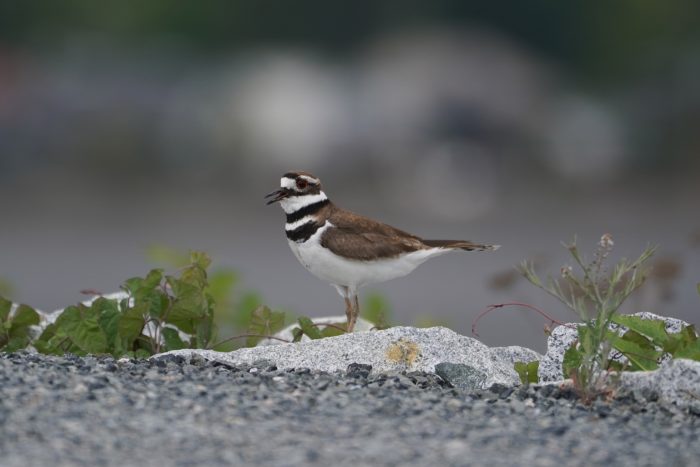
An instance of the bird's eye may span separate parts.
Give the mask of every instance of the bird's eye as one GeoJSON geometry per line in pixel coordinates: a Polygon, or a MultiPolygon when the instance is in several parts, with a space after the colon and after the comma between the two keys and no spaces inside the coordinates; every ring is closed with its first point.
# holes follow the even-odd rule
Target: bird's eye
{"type": "Polygon", "coordinates": [[[296,180],[296,184],[297,188],[301,189],[305,189],[308,185],[308,182],[304,179],[301,178],[296,180]]]}

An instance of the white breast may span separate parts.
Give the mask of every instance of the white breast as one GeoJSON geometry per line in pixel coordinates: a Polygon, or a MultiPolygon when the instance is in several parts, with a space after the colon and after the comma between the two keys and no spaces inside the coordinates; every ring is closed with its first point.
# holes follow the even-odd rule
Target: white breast
{"type": "Polygon", "coordinates": [[[354,290],[366,285],[385,281],[407,275],[429,258],[449,252],[450,250],[438,248],[416,251],[388,259],[365,261],[352,260],[335,255],[329,250],[321,246],[320,241],[324,231],[333,226],[328,221],[314,233],[306,242],[300,243],[289,241],[290,248],[301,263],[313,274],[323,280],[335,285],[347,286],[354,290]]]}

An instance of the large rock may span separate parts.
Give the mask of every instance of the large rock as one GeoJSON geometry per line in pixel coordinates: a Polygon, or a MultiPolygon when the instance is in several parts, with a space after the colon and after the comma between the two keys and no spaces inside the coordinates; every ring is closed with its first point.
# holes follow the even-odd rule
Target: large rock
{"type": "Polygon", "coordinates": [[[638,399],[649,399],[650,395],[664,402],[672,404],[682,408],[691,408],[696,414],[700,414],[700,362],[686,359],[673,359],[662,364],[660,368],[654,371],[642,372],[622,372],[619,392],[630,392],[636,395],[638,399]]]}
{"type": "MultiPolygon", "coordinates": [[[[540,382],[550,382],[563,380],[564,376],[562,371],[562,367],[564,352],[570,347],[577,337],[577,328],[580,323],[566,323],[568,324],[556,327],[549,336],[547,346],[547,352],[540,362],[539,369],[539,374],[540,382]]],[[[643,319],[660,319],[665,321],[667,333],[679,333],[682,327],[689,324],[679,319],[665,317],[647,312],[642,312],[631,315],[640,317],[643,319]]],[[[611,329],[617,329],[624,330],[626,329],[612,324],[611,329]]],[[[614,358],[618,359],[621,357],[613,355],[614,358]]]]}
{"type": "Polygon", "coordinates": [[[541,356],[532,351],[525,352],[516,347],[492,349],[475,339],[460,335],[444,327],[422,329],[409,327],[395,327],[386,330],[354,333],[306,342],[240,349],[229,353],[224,353],[207,350],[180,350],[154,356],[154,359],[166,354],[188,357],[198,355],[208,360],[231,364],[250,364],[262,360],[270,362],[282,369],[305,368],[330,372],[343,371],[352,363],[371,365],[374,372],[406,371],[421,371],[434,373],[436,365],[443,363],[461,364],[470,367],[474,373],[485,375],[479,379],[479,386],[484,388],[496,383],[512,386],[520,383],[512,364],[513,359],[522,354],[537,360],[541,356]]]}

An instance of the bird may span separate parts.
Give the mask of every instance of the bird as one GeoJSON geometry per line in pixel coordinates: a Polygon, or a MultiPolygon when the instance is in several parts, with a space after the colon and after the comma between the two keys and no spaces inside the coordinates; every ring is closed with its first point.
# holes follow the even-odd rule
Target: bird
{"type": "Polygon", "coordinates": [[[360,311],[358,294],[361,287],[405,276],[428,259],[454,251],[495,251],[500,245],[483,244],[465,240],[436,240],[424,239],[389,225],[338,207],[326,196],[319,178],[305,171],[290,171],[281,176],[280,188],[266,195],[267,205],[279,203],[286,216],[285,233],[292,252],[303,266],[315,276],[331,284],[345,301],[346,331],[353,332],[360,311]]]}

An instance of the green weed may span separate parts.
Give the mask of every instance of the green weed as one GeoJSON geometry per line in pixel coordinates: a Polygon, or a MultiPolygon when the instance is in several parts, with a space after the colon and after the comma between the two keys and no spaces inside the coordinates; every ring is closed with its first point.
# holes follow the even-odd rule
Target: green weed
{"type": "Polygon", "coordinates": [[[655,247],[647,247],[635,261],[622,259],[609,271],[606,264],[614,245],[613,239],[608,233],[601,237],[592,260],[588,261],[582,256],[575,241],[565,246],[569,252],[577,269],[565,265],[561,270],[561,277],[557,279],[549,277],[544,284],[537,274],[531,263],[524,262],[519,269],[526,279],[558,300],[578,315],[583,324],[577,328],[578,338],[565,353],[563,367],[564,374],[572,378],[576,388],[584,400],[591,400],[610,391],[611,385],[608,372],[610,365],[610,352],[618,341],[616,335],[608,329],[610,324],[614,322],[620,307],[627,298],[643,284],[648,275],[648,269],[644,269],[644,264],[654,253],[655,247]]]}
{"type": "Polygon", "coordinates": [[[38,325],[40,321],[40,316],[35,310],[26,305],[20,305],[13,311],[13,306],[12,302],[0,296],[0,350],[10,352],[25,348],[31,342],[31,326],[38,325]]]}
{"type": "Polygon", "coordinates": [[[539,380],[538,372],[539,366],[539,361],[535,360],[530,362],[514,362],[514,370],[518,373],[520,380],[523,385],[536,384],[539,380]]]}

